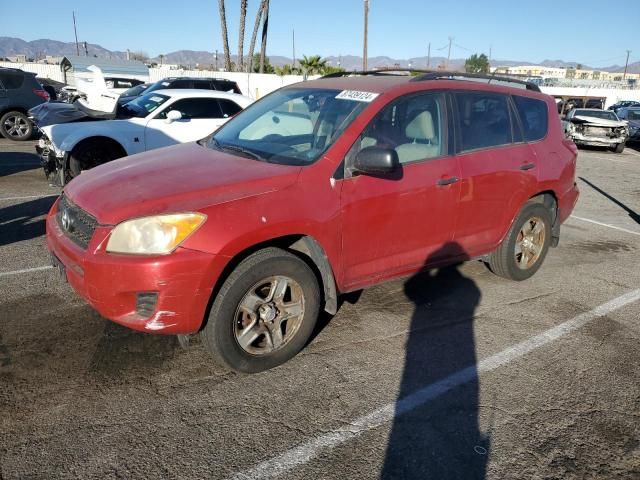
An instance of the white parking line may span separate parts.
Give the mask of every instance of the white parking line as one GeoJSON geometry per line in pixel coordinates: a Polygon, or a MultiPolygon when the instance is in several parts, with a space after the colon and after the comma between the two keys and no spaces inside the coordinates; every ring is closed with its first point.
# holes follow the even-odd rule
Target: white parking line
{"type": "Polygon", "coordinates": [[[573,215],[569,217],[572,218],[586,222],[602,226],[621,231],[627,233],[635,235],[640,235],[640,232],[627,229],[608,224],[593,220],[573,215]]]}
{"type": "Polygon", "coordinates": [[[626,149],[625,151],[626,153],[631,154],[635,156],[640,156],[640,153],[637,152],[630,149],[626,149]]]}
{"type": "Polygon", "coordinates": [[[582,327],[588,323],[636,301],[640,300],[640,288],[614,299],[587,312],[579,315],[561,324],[502,351],[483,360],[476,365],[465,368],[402,399],[388,404],[373,412],[356,419],[346,426],[317,437],[301,445],[263,462],[252,468],[233,476],[233,480],[260,479],[268,479],[276,477],[309,462],[325,451],[336,447],[432,400],[448,392],[453,389],[477,378],[478,374],[489,372],[519,359],[527,354],[548,344],[582,327]]]}
{"type": "Polygon", "coordinates": [[[55,193],[57,194],[37,195],[22,196],[14,197],[3,197],[5,198],[0,197],[0,201],[7,201],[22,200],[27,199],[44,198],[56,196],[59,196],[59,193],[55,193]]]}
{"type": "Polygon", "coordinates": [[[36,272],[46,270],[53,268],[54,267],[49,265],[47,266],[43,266],[31,268],[12,271],[4,272],[0,272],[0,277],[10,276],[15,275],[26,273],[36,272]]]}

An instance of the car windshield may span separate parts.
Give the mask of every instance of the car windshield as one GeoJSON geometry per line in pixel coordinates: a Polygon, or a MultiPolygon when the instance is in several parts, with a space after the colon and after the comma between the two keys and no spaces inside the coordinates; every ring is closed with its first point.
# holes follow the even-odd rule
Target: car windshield
{"type": "Polygon", "coordinates": [[[123,92],[121,95],[123,97],[137,96],[139,95],[148,88],[148,85],[142,84],[130,88],[123,92]]]}
{"type": "Polygon", "coordinates": [[[619,120],[615,113],[611,111],[599,110],[592,110],[576,109],[574,116],[580,116],[617,121],[619,120]]]}
{"type": "Polygon", "coordinates": [[[207,147],[231,152],[259,160],[290,165],[306,165],[315,162],[335,141],[368,104],[363,98],[370,101],[377,95],[364,92],[355,92],[363,95],[358,102],[338,90],[306,88],[296,88],[277,91],[261,100],[239,114],[215,133],[207,143],[207,147]]]}
{"type": "Polygon", "coordinates": [[[161,80],[152,84],[147,88],[146,93],[150,93],[157,90],[170,88],[170,81],[168,80],[161,80]]]}
{"type": "Polygon", "coordinates": [[[169,99],[170,97],[165,95],[149,93],[138,97],[127,103],[122,107],[122,111],[126,114],[139,118],[143,118],[154,111],[169,99]]]}

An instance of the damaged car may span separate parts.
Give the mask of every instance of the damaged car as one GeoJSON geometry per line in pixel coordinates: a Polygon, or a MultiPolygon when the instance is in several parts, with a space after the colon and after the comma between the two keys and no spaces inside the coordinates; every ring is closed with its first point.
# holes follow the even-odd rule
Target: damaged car
{"type": "Polygon", "coordinates": [[[564,129],[566,136],[580,146],[595,146],[606,147],[616,153],[622,153],[629,135],[629,129],[626,121],[620,120],[616,114],[612,111],[606,110],[582,108],[584,109],[573,109],[567,114],[563,123],[564,129]]]}
{"type": "Polygon", "coordinates": [[[640,106],[636,107],[628,107],[620,109],[618,113],[619,118],[628,122],[629,134],[628,142],[640,142],[640,106]]]}
{"type": "MultiPolygon", "coordinates": [[[[42,134],[36,149],[41,158],[45,175],[53,185],[63,186],[83,171],[122,157],[176,144],[196,141],[207,137],[230,118],[248,106],[253,100],[241,95],[215,91],[195,90],[160,90],[141,96],[123,106],[118,106],[118,95],[101,94],[99,110],[92,108],[81,99],[72,104],[56,103],[30,109],[30,117],[42,134]]],[[[98,101],[93,101],[94,108],[98,101]]]]}

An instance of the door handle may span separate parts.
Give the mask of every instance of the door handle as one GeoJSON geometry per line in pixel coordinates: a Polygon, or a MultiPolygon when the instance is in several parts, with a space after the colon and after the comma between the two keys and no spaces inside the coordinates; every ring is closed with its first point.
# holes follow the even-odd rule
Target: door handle
{"type": "Polygon", "coordinates": [[[519,167],[519,169],[524,171],[529,170],[535,168],[535,164],[531,163],[527,163],[529,164],[524,164],[519,167]]]}
{"type": "Polygon", "coordinates": [[[450,185],[459,181],[459,178],[454,176],[455,177],[444,178],[437,181],[437,185],[442,186],[450,185]]]}

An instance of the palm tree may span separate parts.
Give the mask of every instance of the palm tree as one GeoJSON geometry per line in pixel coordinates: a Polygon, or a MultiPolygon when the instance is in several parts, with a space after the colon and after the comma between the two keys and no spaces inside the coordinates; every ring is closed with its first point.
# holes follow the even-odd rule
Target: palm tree
{"type": "Polygon", "coordinates": [[[230,71],[231,69],[231,61],[229,47],[227,27],[226,18],[226,14],[224,0],[218,0],[220,21],[221,21],[221,28],[223,43],[225,66],[225,70],[230,71]]]}
{"type": "Polygon", "coordinates": [[[254,27],[250,43],[248,55],[248,70],[249,72],[253,71],[253,62],[255,45],[258,31],[262,18],[265,6],[267,0],[262,0],[258,10],[256,16],[254,27]]]}
{"type": "Polygon", "coordinates": [[[242,71],[244,63],[243,52],[244,42],[245,28],[247,8],[248,0],[240,0],[240,12],[239,35],[238,47],[237,68],[238,71],[242,71]]]}
{"type": "Polygon", "coordinates": [[[267,40],[268,30],[269,5],[269,0],[265,0],[264,5],[264,19],[263,23],[261,44],[260,65],[260,73],[264,73],[267,40]]]}
{"type": "Polygon", "coordinates": [[[299,62],[300,68],[306,75],[311,75],[318,74],[322,73],[326,66],[326,60],[322,60],[321,55],[315,55],[308,57],[304,54],[303,57],[299,62]]]}

